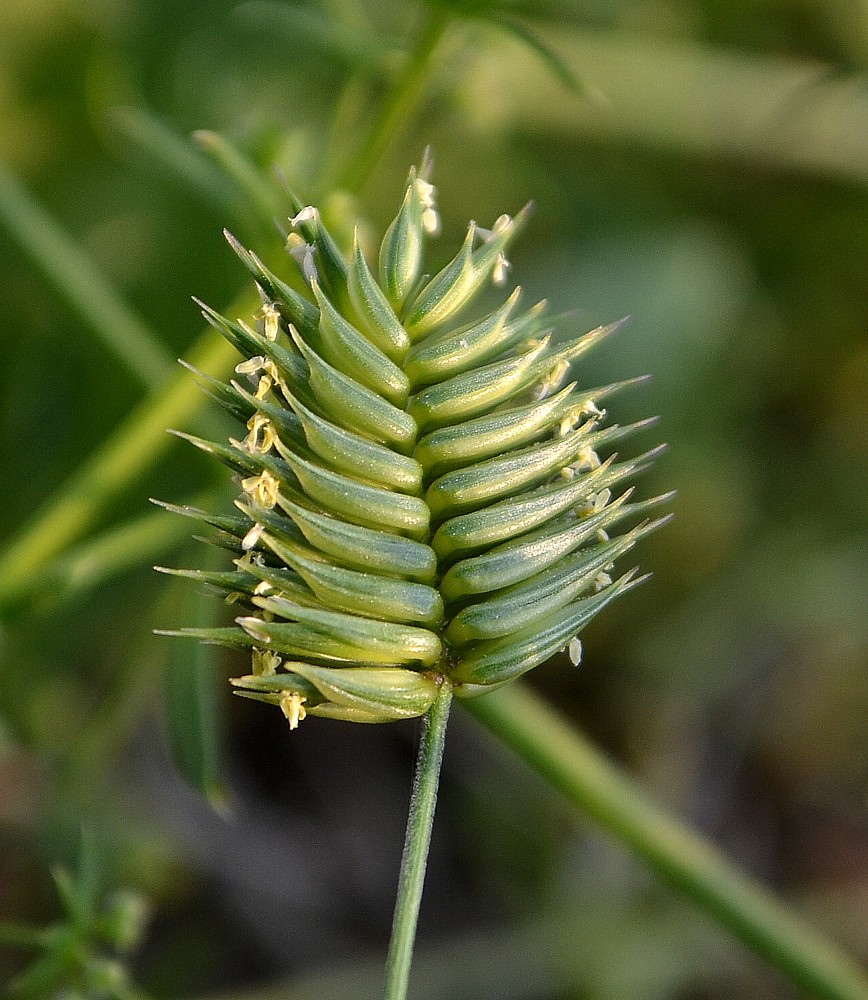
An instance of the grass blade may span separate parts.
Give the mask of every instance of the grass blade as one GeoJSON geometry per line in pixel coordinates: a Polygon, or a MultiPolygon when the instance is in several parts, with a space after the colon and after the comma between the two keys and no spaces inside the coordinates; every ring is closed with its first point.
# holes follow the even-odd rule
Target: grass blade
{"type": "Polygon", "coordinates": [[[158,117],[140,108],[128,107],[115,107],[107,112],[108,120],[124,139],[132,143],[167,176],[175,178],[193,191],[222,215],[228,210],[236,217],[240,217],[238,201],[232,186],[215,166],[183,135],[178,134],[158,117]]]}
{"type": "Polygon", "coordinates": [[[463,702],[465,707],[569,801],[650,864],[653,869],[811,995],[826,1000],[868,1000],[868,981],[853,961],[819,933],[807,925],[719,853],[713,845],[653,804],[632,782],[520,681],[486,696],[463,702]]]}
{"type": "Polygon", "coordinates": [[[573,70],[571,66],[549,45],[535,34],[524,24],[504,14],[492,11],[487,13],[483,19],[512,35],[538,55],[556,78],[577,95],[587,94],[589,88],[573,70]]]}
{"type": "Polygon", "coordinates": [[[111,352],[146,389],[154,390],[164,385],[174,372],[173,359],[146,324],[132,310],[81,247],[77,246],[52,217],[37,204],[15,178],[0,166],[0,222],[38,269],[46,281],[93,331],[111,352]]]}
{"type": "MultiPolygon", "coordinates": [[[[32,579],[69,545],[85,535],[97,521],[110,501],[120,495],[168,449],[174,439],[166,433],[166,427],[182,425],[208,401],[189,372],[182,369],[160,394],[145,399],[103,444],[99,446],[11,543],[0,558],[0,618],[20,609],[21,595],[29,591],[32,579]]],[[[237,360],[237,354],[230,344],[209,328],[187,354],[192,365],[205,373],[226,378],[237,360]]],[[[230,313],[244,313],[256,308],[257,301],[249,293],[227,308],[230,313]]]]}
{"type": "MultiPolygon", "coordinates": [[[[189,526],[180,518],[167,517],[163,511],[149,513],[116,526],[74,548],[46,566],[40,575],[31,579],[34,602],[41,611],[57,602],[66,602],[78,599],[114,578],[155,561],[182,544],[189,537],[189,526]]],[[[31,595],[21,592],[22,601],[31,595]]],[[[203,503],[210,504],[213,500],[202,498],[203,503]]]]}
{"type": "MultiPolygon", "coordinates": [[[[171,643],[168,650],[166,680],[166,720],[169,745],[173,760],[180,773],[218,810],[226,807],[226,795],[220,778],[221,748],[218,696],[221,687],[214,680],[219,647],[204,643],[171,643]]],[[[220,605],[202,588],[183,588],[178,594],[180,601],[188,606],[183,610],[183,619],[199,627],[215,626],[220,605]]]]}
{"type": "Polygon", "coordinates": [[[275,183],[269,183],[261,171],[236,148],[224,135],[208,130],[200,130],[193,133],[193,140],[213,161],[221,171],[244,195],[264,226],[270,226],[274,217],[286,211],[286,200],[275,183]]]}

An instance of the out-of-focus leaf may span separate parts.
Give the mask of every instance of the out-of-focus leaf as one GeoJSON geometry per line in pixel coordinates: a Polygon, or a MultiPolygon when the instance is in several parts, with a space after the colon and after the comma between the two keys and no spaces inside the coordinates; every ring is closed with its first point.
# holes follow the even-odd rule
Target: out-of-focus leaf
{"type": "Polygon", "coordinates": [[[270,184],[259,169],[244,156],[224,135],[206,130],[200,130],[193,133],[193,140],[214,162],[225,176],[242,192],[265,226],[270,226],[274,216],[280,213],[285,206],[285,200],[276,184],[270,184]]]}
{"type": "Polygon", "coordinates": [[[32,594],[34,606],[42,610],[58,603],[79,600],[94,589],[123,574],[152,562],[178,546],[187,536],[183,522],[155,513],[148,513],[94,536],[47,565],[39,576],[32,579],[32,594]]]}
{"type": "MultiPolygon", "coordinates": [[[[218,722],[217,694],[219,687],[215,681],[217,647],[203,643],[167,643],[166,681],[166,723],[170,752],[179,771],[217,810],[226,806],[226,797],[220,774],[221,758],[220,729],[218,722]]],[[[216,621],[215,607],[219,608],[212,596],[187,588],[178,590],[178,600],[189,604],[183,611],[183,620],[192,622],[201,627],[212,626],[216,621]]]]}
{"type": "Polygon", "coordinates": [[[604,106],[590,107],[589,102],[563,101],[547,73],[543,73],[530,53],[494,46],[479,54],[478,63],[459,86],[462,96],[474,102],[481,121],[509,122],[512,128],[531,128],[539,142],[560,135],[575,141],[591,136],[595,142],[627,142],[709,158],[741,161],[791,172],[863,183],[868,175],[868,99],[852,78],[834,84],[827,80],[828,65],[804,59],[771,60],[696,44],[674,44],[646,37],[579,31],[571,27],[557,31],[558,48],[568,66],[577,67],[605,98],[604,106]],[[486,109],[477,98],[495,87],[499,98],[486,109]],[[811,96],[809,100],[792,103],[793,95],[811,96]]]}
{"type": "Polygon", "coordinates": [[[54,219],[37,204],[15,178],[0,166],[0,223],[29,257],[47,283],[65,300],[123,365],[147,388],[153,390],[166,383],[176,371],[173,360],[154,333],[136,314],[80,246],[76,244],[54,219]]]}
{"type": "Polygon", "coordinates": [[[91,922],[94,918],[97,908],[101,882],[100,859],[93,830],[86,824],[82,830],[79,854],[78,868],[74,881],[79,916],[82,922],[91,922]]]}
{"type": "Polygon", "coordinates": [[[63,976],[64,966],[61,956],[57,953],[49,953],[32,964],[21,975],[17,977],[8,985],[9,995],[13,996],[34,997],[53,995],[50,988],[55,985],[63,976]]]}
{"type": "Polygon", "coordinates": [[[533,50],[564,85],[579,96],[590,92],[588,84],[580,78],[558,52],[520,21],[503,13],[492,10],[483,14],[483,19],[502,29],[533,50]]]}
{"type": "Polygon", "coordinates": [[[267,30],[270,36],[278,35],[290,41],[293,52],[329,58],[354,70],[375,71],[379,73],[389,68],[401,51],[396,42],[380,38],[370,30],[361,30],[359,25],[345,25],[315,8],[294,4],[276,3],[265,0],[252,0],[240,5],[234,13],[238,21],[253,28],[267,30]]]}
{"type": "Polygon", "coordinates": [[[7,946],[34,948],[43,947],[45,942],[45,930],[41,928],[11,924],[0,924],[0,944],[7,946]]]}
{"type": "MultiPolygon", "coordinates": [[[[166,449],[168,440],[164,429],[197,409],[204,397],[193,380],[186,375],[177,377],[159,394],[145,401],[129,417],[43,507],[19,533],[0,555],[0,614],[18,614],[22,590],[28,592],[30,579],[45,563],[54,558],[70,543],[79,539],[103,513],[104,507],[166,449]]],[[[188,353],[194,367],[209,374],[224,373],[229,369],[232,348],[205,332],[188,353]]],[[[230,308],[230,312],[243,309],[251,300],[247,295],[230,308]]]]}
{"type": "Polygon", "coordinates": [[[106,112],[109,122],[122,138],[139,150],[164,175],[176,179],[223,215],[228,210],[236,220],[243,218],[234,184],[187,137],[177,132],[155,115],[141,108],[127,107],[115,107],[106,112]]]}

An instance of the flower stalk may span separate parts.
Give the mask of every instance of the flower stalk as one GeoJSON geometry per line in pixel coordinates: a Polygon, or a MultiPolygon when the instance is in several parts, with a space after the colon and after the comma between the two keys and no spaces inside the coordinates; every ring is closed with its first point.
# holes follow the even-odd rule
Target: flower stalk
{"type": "Polygon", "coordinates": [[[413,790],[406,833],[387,964],[384,1000],[403,1000],[406,996],[416,930],[429,849],[448,720],[452,699],[452,684],[444,677],[440,682],[437,695],[425,719],[416,765],[413,790]]]}

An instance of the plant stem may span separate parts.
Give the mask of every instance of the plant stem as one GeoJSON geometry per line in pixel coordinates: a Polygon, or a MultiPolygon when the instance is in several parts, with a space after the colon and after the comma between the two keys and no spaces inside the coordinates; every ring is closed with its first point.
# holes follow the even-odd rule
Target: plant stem
{"type": "Polygon", "coordinates": [[[449,23],[448,15],[441,11],[434,11],[420,33],[412,50],[407,56],[406,69],[391,91],[357,150],[339,176],[335,186],[351,192],[358,192],[372,173],[377,162],[415,106],[423,85],[434,53],[449,23]]]}
{"type": "Polygon", "coordinates": [[[868,1000],[868,980],[853,961],[768,894],[766,890],[729,863],[715,847],[648,800],[626,775],[621,773],[567,723],[523,685],[513,684],[489,695],[464,702],[467,709],[574,804],[650,864],[655,871],[714,916],[748,946],[768,960],[806,992],[823,1000],[868,1000]]]}
{"type": "Polygon", "coordinates": [[[452,697],[452,685],[444,678],[439,688],[437,696],[426,717],[418,755],[404,847],[387,964],[384,1000],[404,1000],[406,995],[416,929],[429,848],[448,718],[452,697]]]}

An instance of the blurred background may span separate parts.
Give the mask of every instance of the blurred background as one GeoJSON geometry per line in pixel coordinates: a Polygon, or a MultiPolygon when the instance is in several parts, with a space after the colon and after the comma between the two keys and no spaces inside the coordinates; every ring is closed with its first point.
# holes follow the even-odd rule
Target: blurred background
{"type": "MultiPolygon", "coordinates": [[[[866,252],[868,248],[868,8],[864,0],[782,0],[760,5],[712,0],[509,0],[458,4],[419,107],[353,200],[330,199],[333,214],[350,207],[378,234],[396,210],[407,168],[431,144],[445,232],[432,253],[446,259],[470,217],[485,225],[534,198],[535,214],[511,256],[528,302],[546,296],[574,334],[629,313],[630,325],[582,363],[588,386],[648,372],[654,381],[610,404],[617,422],[661,414],[634,451],[666,441],[670,448],[639,486],[644,497],[676,487],[675,522],[643,543],[639,559],[654,579],[587,628],[580,668],[559,657],[534,672],[533,683],[659,801],[695,826],[851,952],[868,959],[867,574],[868,370],[866,252]]],[[[418,726],[354,727],[312,719],[291,736],[277,712],[231,697],[224,679],[245,670],[226,652],[202,669],[189,645],[151,636],[152,627],[190,622],[202,598],[151,571],[150,564],[201,565],[188,524],[148,507],[148,496],[187,503],[209,490],[229,505],[223,474],[178,441],[132,481],[72,545],[24,578],[3,608],[0,659],[0,921],[45,925],[60,916],[50,867],[74,864],[83,825],[92,830],[105,887],[129,887],[148,899],[150,918],[129,970],[153,997],[364,997],[376,995],[389,928],[418,726]],[[199,669],[226,742],[220,767],[229,811],[215,812],[171,763],[165,689],[199,669]]],[[[425,7],[381,0],[240,3],[229,0],[4,0],[0,17],[0,531],[8,544],[155,387],[202,331],[193,293],[221,310],[247,285],[220,232],[224,224],[264,252],[277,246],[275,234],[256,222],[241,193],[187,137],[200,128],[223,134],[266,172],[276,162],[305,199],[324,194],[403,66],[425,7]],[[149,383],[119,356],[110,336],[126,323],[157,339],[149,383]],[[99,331],[74,288],[114,295],[128,311],[99,331]]],[[[794,989],[562,803],[460,709],[451,724],[414,980],[420,997],[567,1000],[788,998],[794,989]]],[[[0,949],[0,983],[24,969],[28,953],[0,949]]],[[[228,427],[204,407],[183,428],[228,427]]]]}

